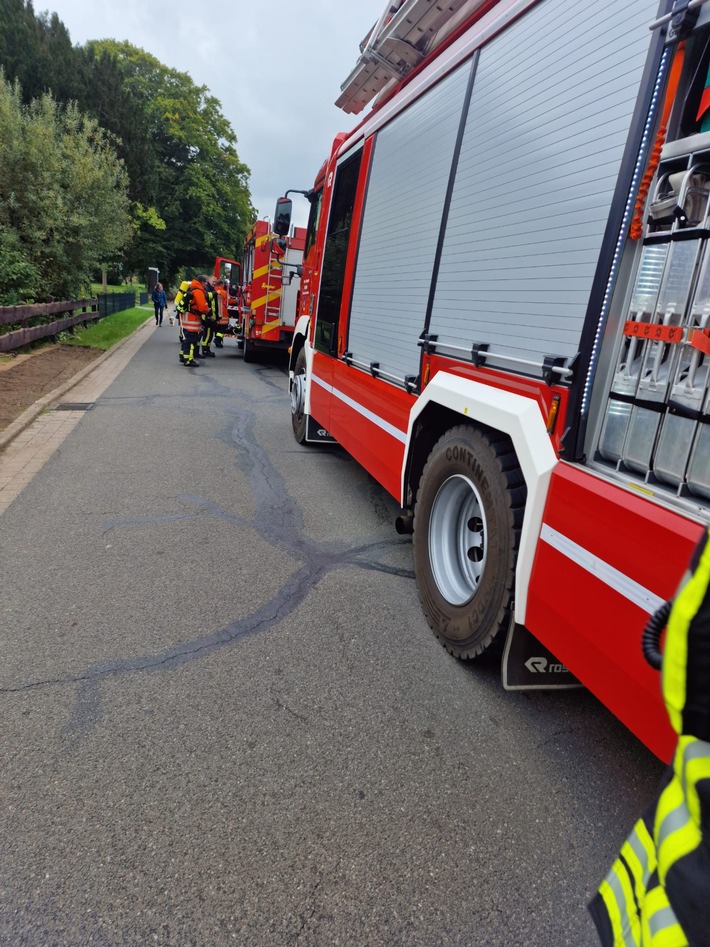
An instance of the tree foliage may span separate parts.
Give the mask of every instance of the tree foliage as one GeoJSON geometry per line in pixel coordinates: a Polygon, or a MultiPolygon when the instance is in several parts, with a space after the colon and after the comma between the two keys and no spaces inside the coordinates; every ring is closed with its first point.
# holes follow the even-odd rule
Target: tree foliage
{"type": "Polygon", "coordinates": [[[105,131],[94,120],[82,115],[74,104],[62,108],[47,92],[27,105],[23,103],[19,83],[9,84],[0,69],[0,278],[0,300],[5,304],[54,298],[76,298],[88,287],[92,271],[106,264],[125,245],[131,233],[126,173],[105,131]]]}
{"type": "MultiPolygon", "coordinates": [[[[73,47],[68,32],[55,13],[36,15],[31,0],[0,0],[0,64],[12,82],[16,104],[23,102],[34,116],[38,107],[47,118],[47,93],[66,107],[65,121],[77,123],[81,113],[92,117],[96,152],[105,155],[112,145],[126,169],[133,238],[126,241],[126,227],[118,227],[122,243],[117,245],[112,262],[123,266],[123,272],[144,274],[148,266],[157,266],[166,282],[183,266],[202,267],[217,255],[236,257],[255,212],[251,204],[248,167],[238,158],[236,134],[222,113],[219,101],[203,86],[197,86],[187,74],[166,67],[148,53],[129,44],[104,39],[73,47]],[[106,132],[98,148],[97,123],[106,132]]],[[[8,231],[0,236],[0,266],[17,273],[16,280],[32,283],[34,268],[46,279],[47,267],[31,257],[17,257],[30,238],[8,231]],[[17,269],[22,259],[30,265],[30,270],[17,269]]],[[[51,225],[32,245],[43,245],[43,259],[57,261],[63,256],[56,245],[57,228],[51,225]]],[[[64,253],[74,260],[77,246],[76,240],[64,253]]],[[[49,168],[32,168],[40,177],[49,168]]],[[[96,244],[107,246],[104,233],[96,244]]],[[[74,234],[82,229],[75,223],[74,234]]]]}
{"type": "Polygon", "coordinates": [[[123,143],[122,153],[133,183],[130,195],[144,207],[154,207],[166,226],[162,235],[146,221],[139,221],[138,233],[128,258],[129,267],[139,269],[149,263],[172,275],[180,265],[195,265],[220,255],[236,254],[255,215],[248,186],[249,170],[238,158],[235,133],[221,111],[220,103],[204,86],[197,86],[188,75],[163,65],[151,55],[126,42],[105,40],[87,44],[85,52],[96,63],[113,64],[122,77],[122,87],[133,108],[131,114],[113,110],[110,127],[123,143]],[[137,125],[150,135],[151,153],[142,153],[131,130],[137,125]]]}
{"type": "Polygon", "coordinates": [[[31,0],[0,0],[0,63],[4,68],[6,77],[19,82],[23,101],[27,103],[49,91],[61,103],[77,97],[81,84],[76,72],[78,53],[72,46],[69,33],[56,14],[43,13],[36,16],[31,0]]]}

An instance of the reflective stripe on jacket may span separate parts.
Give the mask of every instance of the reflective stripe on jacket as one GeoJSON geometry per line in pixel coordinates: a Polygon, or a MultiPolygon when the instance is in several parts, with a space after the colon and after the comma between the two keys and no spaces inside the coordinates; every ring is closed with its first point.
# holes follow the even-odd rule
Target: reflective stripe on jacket
{"type": "Polygon", "coordinates": [[[208,284],[204,287],[205,291],[205,294],[209,310],[207,314],[207,318],[217,323],[219,316],[219,298],[214,287],[208,284]]]}
{"type": "Polygon", "coordinates": [[[179,314],[180,327],[184,331],[201,333],[203,328],[203,322],[199,313],[193,312],[191,309],[186,311],[180,311],[179,314]]]}

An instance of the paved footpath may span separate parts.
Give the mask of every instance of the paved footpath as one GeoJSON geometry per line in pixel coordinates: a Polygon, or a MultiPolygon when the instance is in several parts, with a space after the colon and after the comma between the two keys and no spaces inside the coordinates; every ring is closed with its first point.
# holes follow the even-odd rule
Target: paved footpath
{"type": "Polygon", "coordinates": [[[292,438],[286,366],[275,359],[245,364],[233,340],[196,371],[179,366],[176,328],[148,323],[21,420],[0,460],[0,946],[213,947],[599,947],[585,905],[659,781],[662,766],[585,691],[505,693],[495,665],[456,662],[438,644],[421,613],[414,580],[410,538],[395,534],[396,501],[340,448],[299,447],[292,438]]]}
{"type": "Polygon", "coordinates": [[[67,402],[77,405],[93,404],[124,369],[155,328],[154,322],[149,320],[121,343],[114,347],[59,388],[49,393],[29,408],[0,434],[0,516],[33,478],[76,426],[87,408],[57,410],[55,405],[67,402]]]}

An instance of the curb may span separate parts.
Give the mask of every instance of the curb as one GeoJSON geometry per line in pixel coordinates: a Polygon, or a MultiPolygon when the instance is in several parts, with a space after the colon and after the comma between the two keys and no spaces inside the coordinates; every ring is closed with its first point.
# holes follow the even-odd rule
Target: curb
{"type": "Polygon", "coordinates": [[[147,319],[146,323],[142,324],[131,333],[81,370],[74,376],[60,386],[40,398],[9,425],[4,431],[0,432],[0,451],[7,447],[10,442],[30,425],[42,411],[85,378],[89,374],[120,349],[139,332],[150,325],[147,319]]]}

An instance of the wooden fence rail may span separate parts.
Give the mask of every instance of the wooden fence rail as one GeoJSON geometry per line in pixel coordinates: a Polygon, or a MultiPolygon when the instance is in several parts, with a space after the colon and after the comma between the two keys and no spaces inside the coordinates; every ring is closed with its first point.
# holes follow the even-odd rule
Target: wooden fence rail
{"type": "Polygon", "coordinates": [[[9,307],[0,307],[0,325],[5,325],[18,323],[23,327],[0,335],[0,353],[11,352],[41,338],[54,337],[61,332],[80,323],[86,323],[100,319],[97,298],[9,307]],[[25,325],[34,317],[68,313],[69,315],[51,322],[33,326],[25,325]]]}

